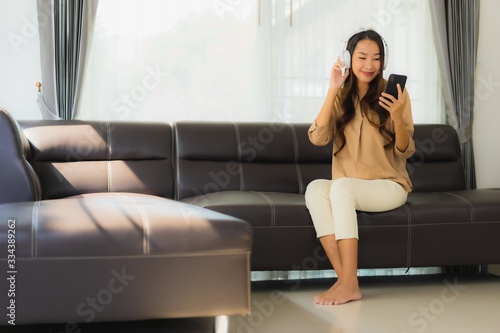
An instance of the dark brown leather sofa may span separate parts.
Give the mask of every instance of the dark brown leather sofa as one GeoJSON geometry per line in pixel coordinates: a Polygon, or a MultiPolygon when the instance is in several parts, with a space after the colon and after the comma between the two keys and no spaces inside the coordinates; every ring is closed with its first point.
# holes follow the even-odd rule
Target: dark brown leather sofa
{"type": "MultiPolygon", "coordinates": [[[[181,201],[238,217],[250,223],[254,231],[252,255],[252,271],[331,268],[317,240],[310,216],[304,202],[304,192],[309,182],[317,178],[331,179],[331,146],[317,147],[310,144],[307,134],[308,124],[177,122],[174,129],[176,153],[176,198],[181,201]]],[[[384,268],[476,265],[500,263],[500,189],[466,190],[464,173],[460,158],[461,153],[457,133],[451,126],[443,125],[420,124],[415,126],[414,138],[417,150],[406,164],[415,188],[405,205],[397,209],[379,213],[358,212],[359,234],[359,268],[384,268]]]]}
{"type": "MultiPolygon", "coordinates": [[[[16,300],[19,323],[126,320],[154,318],[211,316],[219,314],[249,313],[249,271],[331,268],[318,242],[303,198],[308,182],[318,178],[330,178],[332,147],[314,147],[307,138],[308,124],[206,122],[144,123],[69,121],[21,121],[22,132],[5,112],[0,112],[2,150],[0,203],[0,261],[7,266],[8,221],[16,219],[16,300]]],[[[500,263],[500,189],[466,190],[457,134],[452,127],[443,125],[415,125],[417,151],[407,164],[415,188],[404,207],[381,213],[358,213],[360,234],[359,268],[381,268],[471,265],[500,263]]],[[[4,292],[1,305],[8,306],[10,299],[4,292]]],[[[0,288],[7,290],[10,284],[3,279],[0,288]]]]}
{"type": "Polygon", "coordinates": [[[172,152],[172,128],[170,124],[85,122],[75,121],[26,121],[22,123],[23,132],[5,110],[0,110],[0,261],[4,274],[0,284],[0,303],[5,312],[0,325],[51,323],[67,323],[75,333],[80,323],[190,317],[210,317],[219,315],[246,314],[250,312],[250,257],[252,230],[248,223],[237,218],[173,200],[174,186],[172,152]]]}

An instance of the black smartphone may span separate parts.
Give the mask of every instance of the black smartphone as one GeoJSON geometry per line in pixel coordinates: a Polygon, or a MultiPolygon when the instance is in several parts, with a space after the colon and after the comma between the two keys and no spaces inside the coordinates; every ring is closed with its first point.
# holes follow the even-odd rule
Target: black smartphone
{"type": "Polygon", "coordinates": [[[399,83],[401,87],[401,90],[404,91],[405,85],[407,80],[407,76],[406,75],[396,74],[390,74],[387,83],[385,90],[385,92],[392,95],[393,96],[397,99],[398,98],[398,94],[397,85],[399,83]]]}

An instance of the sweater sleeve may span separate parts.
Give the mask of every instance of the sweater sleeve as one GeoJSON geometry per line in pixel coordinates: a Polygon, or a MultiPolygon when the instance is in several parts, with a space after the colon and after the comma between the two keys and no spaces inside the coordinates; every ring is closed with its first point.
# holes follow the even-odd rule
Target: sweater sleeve
{"type": "Polygon", "coordinates": [[[322,126],[318,126],[316,120],[314,122],[310,127],[308,131],[308,135],[311,143],[317,146],[324,146],[331,142],[333,138],[334,134],[335,120],[335,115],[340,112],[340,106],[339,97],[337,96],[334,102],[334,105],[331,114],[330,118],[327,124],[322,126]]]}
{"type": "Polygon", "coordinates": [[[310,127],[308,131],[308,135],[311,142],[313,144],[317,146],[324,146],[331,142],[333,135],[330,124],[329,124],[325,126],[317,126],[316,121],[314,121],[314,122],[310,127]]]}

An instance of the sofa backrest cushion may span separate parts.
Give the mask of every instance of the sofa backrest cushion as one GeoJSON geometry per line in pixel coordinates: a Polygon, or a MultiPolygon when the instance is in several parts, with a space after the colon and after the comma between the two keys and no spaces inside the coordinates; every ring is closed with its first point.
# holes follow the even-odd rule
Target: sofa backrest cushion
{"type": "MultiPolygon", "coordinates": [[[[322,147],[315,146],[310,143],[307,133],[310,124],[224,122],[182,121],[174,124],[176,164],[175,172],[177,185],[176,197],[179,199],[213,192],[237,190],[279,192],[303,194],[308,183],[317,178],[331,179],[332,144],[322,147]]],[[[414,136],[417,150],[407,163],[409,173],[412,180],[415,192],[459,190],[465,188],[464,172],[460,160],[460,147],[455,129],[447,125],[438,125],[416,124],[414,136]]]]}
{"type": "Polygon", "coordinates": [[[34,171],[26,159],[29,152],[29,145],[17,122],[12,118],[6,110],[0,108],[0,203],[7,203],[25,201],[32,201],[39,200],[41,195],[40,190],[40,183],[34,171]]]}
{"type": "Polygon", "coordinates": [[[32,163],[41,181],[43,198],[47,199],[58,198],[87,193],[102,192],[128,192],[149,194],[172,198],[174,193],[172,151],[172,129],[170,124],[164,123],[77,121],[79,120],[39,120],[35,121],[21,121],[20,124],[30,143],[32,152],[32,163]]]}
{"type": "Polygon", "coordinates": [[[208,122],[182,121],[174,124],[176,159],[177,198],[180,199],[206,193],[234,190],[257,191],[268,191],[303,194],[308,183],[317,178],[331,178],[331,166],[332,146],[316,147],[309,142],[307,131],[310,124],[208,122]]]}
{"type": "Polygon", "coordinates": [[[408,172],[413,183],[413,192],[432,192],[462,190],[466,189],[464,169],[461,160],[461,152],[459,140],[456,130],[451,125],[435,124],[416,124],[413,137],[415,142],[416,150],[414,154],[408,159],[407,168],[408,172]]]}

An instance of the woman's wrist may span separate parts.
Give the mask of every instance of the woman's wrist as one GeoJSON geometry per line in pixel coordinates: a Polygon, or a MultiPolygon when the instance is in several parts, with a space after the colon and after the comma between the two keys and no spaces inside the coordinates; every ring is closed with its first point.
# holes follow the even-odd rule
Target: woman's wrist
{"type": "Polygon", "coordinates": [[[400,125],[404,123],[404,121],[403,117],[401,117],[397,118],[396,119],[394,118],[392,119],[395,125],[400,125]]]}
{"type": "Polygon", "coordinates": [[[339,91],[341,87],[336,84],[330,84],[329,88],[328,89],[329,94],[330,92],[334,94],[335,96],[338,91],[339,91]]]}

